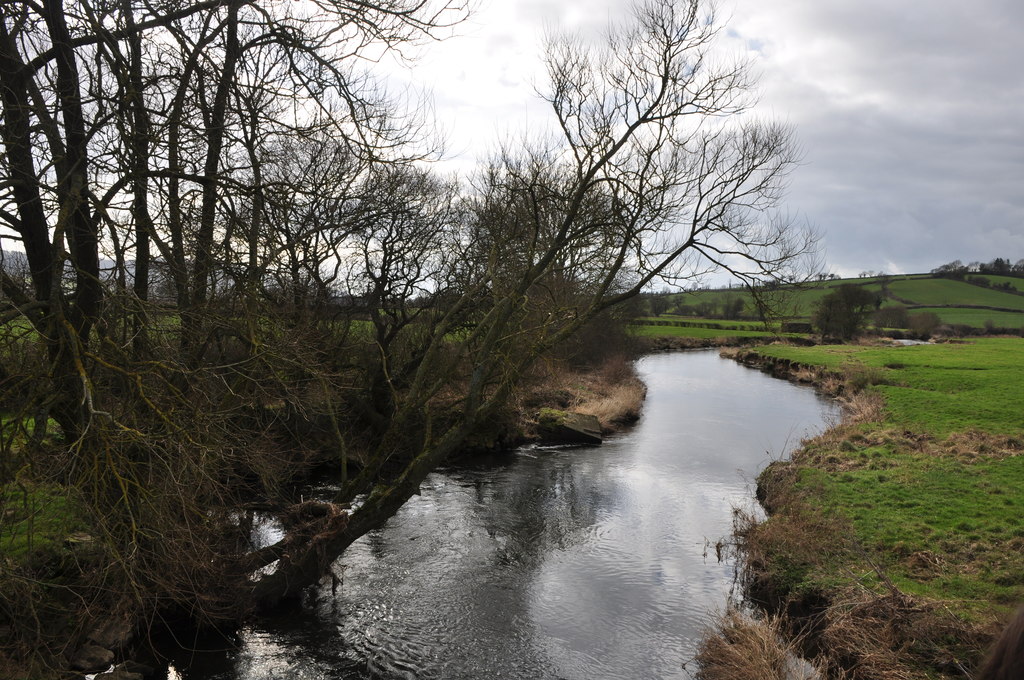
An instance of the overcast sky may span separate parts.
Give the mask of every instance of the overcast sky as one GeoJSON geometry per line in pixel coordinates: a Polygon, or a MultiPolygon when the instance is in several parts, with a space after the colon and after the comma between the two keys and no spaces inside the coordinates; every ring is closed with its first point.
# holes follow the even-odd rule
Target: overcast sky
{"type": "MultiPolygon", "coordinates": [[[[823,236],[825,259],[831,271],[848,276],[867,270],[895,273],[926,271],[950,260],[1022,259],[1024,251],[1024,1],[1008,0],[722,0],[718,5],[726,49],[754,57],[762,98],[755,114],[781,119],[794,125],[805,159],[794,175],[785,208],[816,226],[823,236]]],[[[539,54],[545,26],[594,32],[625,17],[626,0],[481,0],[477,11],[450,39],[428,45],[403,77],[431,91],[436,116],[447,132],[449,168],[466,171],[504,136],[545,130],[551,115],[533,92],[545,85],[539,54]]]]}

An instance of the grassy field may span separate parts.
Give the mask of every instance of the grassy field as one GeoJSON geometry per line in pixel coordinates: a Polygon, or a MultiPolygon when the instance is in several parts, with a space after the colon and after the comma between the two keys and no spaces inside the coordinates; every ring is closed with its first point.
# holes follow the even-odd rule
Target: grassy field
{"type": "MultiPolygon", "coordinates": [[[[758,353],[867,377],[871,389],[884,398],[883,420],[846,428],[813,441],[793,457],[799,469],[796,486],[817,508],[836,513],[851,525],[857,540],[903,591],[940,601],[967,618],[993,616],[1006,612],[1024,599],[1024,413],[1020,407],[1024,388],[1024,339],[979,339],[971,343],[897,347],[762,347],[758,353]]],[[[824,582],[839,578],[840,573],[809,572],[807,578],[824,582]]]]}
{"type": "Polygon", "coordinates": [[[937,314],[945,323],[966,325],[975,328],[984,328],[986,322],[990,321],[996,326],[1000,328],[1019,329],[1024,327],[1024,313],[1006,312],[983,309],[950,308],[936,307],[912,309],[913,312],[931,312],[937,314]]]}
{"type": "MultiPolygon", "coordinates": [[[[770,294],[776,315],[781,318],[806,321],[812,314],[818,301],[838,286],[845,284],[859,285],[882,297],[882,306],[905,305],[914,307],[913,311],[935,312],[944,323],[966,325],[981,329],[989,319],[998,327],[1019,328],[1024,325],[1024,296],[924,274],[888,276],[883,289],[883,280],[877,277],[833,280],[809,283],[799,287],[782,288],[770,294]],[[963,306],[987,307],[1021,311],[1020,313],[990,309],[964,309],[963,306]]],[[[743,315],[749,316],[755,314],[755,306],[751,294],[743,288],[688,292],[670,295],[671,308],[678,309],[683,306],[702,314],[718,314],[726,301],[740,299],[744,300],[743,315]]],[[[994,284],[1007,282],[1024,290],[1024,279],[998,276],[984,276],[994,284]]]]}
{"type": "Polygon", "coordinates": [[[0,525],[0,554],[14,560],[20,560],[29,556],[36,561],[47,560],[62,550],[62,541],[75,532],[83,530],[85,525],[78,519],[81,515],[80,509],[66,489],[48,485],[26,485],[12,484],[0,490],[0,511],[4,518],[0,525]]]}
{"type": "Polygon", "coordinates": [[[931,306],[938,306],[954,304],[997,307],[1024,311],[1024,296],[977,286],[964,282],[946,279],[928,279],[924,280],[914,280],[894,281],[889,286],[890,291],[897,296],[917,304],[931,306]]]}
{"type": "Polygon", "coordinates": [[[835,345],[800,347],[777,345],[762,348],[759,353],[839,370],[868,368],[879,383],[873,388],[885,396],[887,417],[890,423],[910,428],[921,428],[933,434],[946,435],[952,432],[972,428],[991,433],[1024,435],[1024,412],[1021,408],[1024,391],[1024,340],[1013,338],[980,338],[969,342],[904,347],[835,345]]]}
{"type": "Polygon", "coordinates": [[[741,338],[752,337],[771,337],[775,334],[765,331],[743,330],[726,330],[718,328],[685,327],[675,326],[659,326],[635,325],[631,327],[631,332],[638,337],[680,337],[702,339],[733,337],[741,338]]]}
{"type": "Polygon", "coordinates": [[[722,328],[728,330],[765,330],[765,325],[762,321],[748,320],[731,320],[715,319],[687,316],[681,316],[673,314],[664,314],[658,317],[652,316],[638,317],[637,321],[641,323],[647,323],[671,325],[679,321],[683,325],[697,326],[711,328],[722,328]]]}

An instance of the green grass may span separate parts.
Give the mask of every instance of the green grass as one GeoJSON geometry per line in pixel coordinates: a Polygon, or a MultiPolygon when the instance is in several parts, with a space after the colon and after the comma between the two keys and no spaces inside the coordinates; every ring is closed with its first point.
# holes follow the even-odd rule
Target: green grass
{"type": "MultiPolygon", "coordinates": [[[[968,343],[893,347],[847,346],[788,347],[775,345],[759,348],[758,353],[847,372],[867,371],[880,383],[871,388],[885,397],[885,422],[845,427],[841,434],[814,439],[793,457],[801,468],[796,488],[804,490],[818,512],[837,513],[850,523],[857,541],[904,591],[945,602],[962,616],[982,620],[998,612],[1006,612],[1024,598],[1024,338],[981,338],[968,343]]],[[[853,565],[819,565],[817,572],[810,571],[809,582],[832,583],[859,567],[853,565]]]]}
{"type": "Polygon", "coordinates": [[[803,484],[821,489],[820,502],[822,506],[841,508],[854,527],[860,543],[875,554],[903,590],[936,599],[962,601],[968,611],[1015,604],[1024,597],[1024,555],[1020,550],[1024,533],[1024,456],[980,462],[882,449],[871,452],[863,450],[848,455],[866,455],[869,462],[863,467],[839,473],[811,469],[805,473],[803,484]],[[1013,548],[1007,544],[1018,538],[1013,548]]]}
{"type": "Polygon", "coordinates": [[[0,554],[15,560],[36,562],[48,560],[62,548],[64,540],[70,535],[84,529],[79,506],[67,489],[51,485],[24,485],[10,484],[0,490],[0,554]]]}
{"type": "Polygon", "coordinates": [[[764,323],[756,320],[731,320],[684,316],[673,314],[664,314],[658,317],[652,316],[638,317],[636,321],[671,324],[677,322],[687,325],[697,325],[714,328],[752,330],[764,330],[764,323]]]}
{"type": "Polygon", "coordinates": [[[888,384],[875,386],[885,397],[890,420],[893,424],[919,428],[938,435],[968,429],[1005,434],[1024,431],[1024,411],[1021,407],[1024,393],[1024,338],[979,338],[968,342],[902,347],[820,346],[811,347],[771,346],[759,349],[761,354],[837,369],[858,364],[876,369],[888,384]]]}
{"type": "Polygon", "coordinates": [[[921,308],[910,310],[911,314],[921,312],[934,312],[944,323],[951,324],[966,325],[975,328],[984,328],[986,322],[990,321],[999,328],[1019,329],[1024,327],[1024,312],[1020,313],[1008,312],[984,309],[972,309],[941,307],[921,308]]]}
{"type": "Polygon", "coordinates": [[[727,330],[712,328],[702,328],[671,326],[660,326],[632,325],[629,332],[638,337],[683,337],[701,339],[742,337],[773,337],[773,333],[763,331],[741,330],[727,330]]]}
{"type": "Polygon", "coordinates": [[[922,279],[916,280],[893,281],[888,287],[892,293],[916,304],[931,306],[966,305],[974,305],[1012,309],[1024,311],[1024,296],[1016,295],[969,284],[964,282],[946,279],[922,279]]]}

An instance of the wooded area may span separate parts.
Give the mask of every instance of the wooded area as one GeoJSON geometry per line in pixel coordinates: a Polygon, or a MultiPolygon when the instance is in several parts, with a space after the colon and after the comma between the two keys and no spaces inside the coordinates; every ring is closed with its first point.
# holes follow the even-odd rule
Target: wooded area
{"type": "MultiPolygon", "coordinates": [[[[391,517],[439,462],[494,432],[494,421],[538,360],[567,355],[578,331],[657,280],[691,277],[720,267],[749,282],[790,278],[814,240],[774,212],[796,156],[789,128],[743,116],[753,87],[747,65],[722,59],[712,48],[719,26],[700,1],[643,1],[602,40],[562,34],[547,41],[547,94],[561,139],[511,141],[470,178],[445,177],[430,168],[438,152],[425,108],[393,96],[362,64],[382,51],[444,37],[469,11],[460,0],[307,1],[237,0],[46,0],[2,3],[0,29],[2,316],[0,362],[3,484],[54,485],[76,495],[108,566],[95,576],[89,598],[114,593],[144,612],[177,610],[200,621],[235,620],[315,582],[350,543],[391,517]],[[310,435],[328,439],[345,485],[335,503],[291,509],[288,536],[275,546],[249,553],[236,510],[253,499],[276,499],[308,461],[310,435]]],[[[11,565],[0,614],[30,646],[41,638],[47,588],[11,565]]]]}

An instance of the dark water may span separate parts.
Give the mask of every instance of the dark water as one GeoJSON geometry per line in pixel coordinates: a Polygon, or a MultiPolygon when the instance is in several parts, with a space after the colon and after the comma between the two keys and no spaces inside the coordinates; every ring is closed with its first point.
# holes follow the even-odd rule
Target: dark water
{"type": "Polygon", "coordinates": [[[709,614],[724,607],[733,581],[732,565],[717,562],[713,543],[729,534],[732,508],[751,505],[751,482],[761,468],[822,426],[835,409],[812,392],[720,358],[713,351],[649,356],[639,366],[649,391],[643,418],[634,429],[594,449],[524,449],[477,465],[433,473],[415,498],[380,531],[362,538],[335,567],[343,582],[334,596],[328,584],[297,615],[243,630],[239,648],[178,657],[169,670],[169,678],[236,680],[359,678],[555,678],[591,680],[602,678],[686,678],[682,664],[691,657],[709,614]]]}

